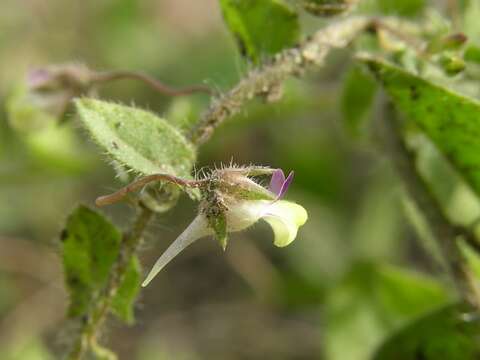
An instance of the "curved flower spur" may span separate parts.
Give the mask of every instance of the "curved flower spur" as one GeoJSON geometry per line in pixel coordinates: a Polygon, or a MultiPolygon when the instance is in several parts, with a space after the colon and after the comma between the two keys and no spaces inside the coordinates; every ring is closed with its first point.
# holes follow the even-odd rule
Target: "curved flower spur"
{"type": "Polygon", "coordinates": [[[274,245],[281,247],[286,246],[294,240],[297,234],[298,228],[306,222],[308,216],[306,210],[298,204],[281,199],[286,192],[293,179],[293,171],[286,177],[281,169],[276,169],[250,166],[252,167],[227,167],[213,170],[208,176],[198,180],[187,180],[164,174],[155,174],[141,178],[113,194],[98,198],[96,202],[98,206],[115,203],[130,193],[140,189],[152,182],[159,181],[164,181],[176,184],[186,191],[190,188],[198,188],[202,194],[198,214],[190,224],[167,249],[158,259],[142,285],[146,286],[169,262],[188,246],[200,238],[211,235],[216,237],[223,249],[226,249],[228,233],[240,231],[249,227],[261,219],[265,220],[271,226],[274,233],[274,245]],[[258,183],[253,179],[260,176],[271,176],[270,183],[268,189],[258,183]]]}

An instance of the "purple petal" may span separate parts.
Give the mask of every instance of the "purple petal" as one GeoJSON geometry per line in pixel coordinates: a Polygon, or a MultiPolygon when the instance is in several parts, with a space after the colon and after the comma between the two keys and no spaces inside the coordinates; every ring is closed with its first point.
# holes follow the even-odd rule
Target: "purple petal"
{"type": "Polygon", "coordinates": [[[292,171],[291,171],[286,179],[285,179],[277,196],[279,198],[283,197],[292,181],[294,176],[294,172],[292,171]]]}
{"type": "Polygon", "coordinates": [[[41,87],[48,83],[50,80],[51,82],[52,76],[51,71],[45,68],[36,68],[38,69],[31,70],[27,75],[27,83],[29,87],[33,89],[41,87]]]}
{"type": "Polygon", "coordinates": [[[285,176],[282,170],[280,169],[276,169],[278,170],[275,170],[271,177],[269,188],[271,192],[278,196],[280,192],[285,181],[285,176]]]}

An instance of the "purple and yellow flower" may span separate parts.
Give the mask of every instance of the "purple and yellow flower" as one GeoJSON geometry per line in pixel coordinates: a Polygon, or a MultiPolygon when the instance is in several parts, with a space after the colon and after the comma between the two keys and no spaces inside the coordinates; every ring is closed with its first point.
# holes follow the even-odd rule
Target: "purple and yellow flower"
{"type": "Polygon", "coordinates": [[[300,205],[282,199],[293,179],[293,171],[286,177],[281,169],[255,168],[227,168],[214,171],[207,188],[201,191],[204,199],[201,204],[199,213],[190,224],[159,258],[141,286],[146,286],[171,260],[192,243],[201,238],[208,236],[216,236],[225,248],[227,233],[242,231],[248,228],[261,219],[267,222],[272,228],[274,235],[274,245],[281,247],[289,245],[296,237],[299,227],[305,223],[308,217],[306,210],[300,205]],[[271,175],[270,184],[268,188],[263,187],[251,178],[257,175],[271,175]]]}

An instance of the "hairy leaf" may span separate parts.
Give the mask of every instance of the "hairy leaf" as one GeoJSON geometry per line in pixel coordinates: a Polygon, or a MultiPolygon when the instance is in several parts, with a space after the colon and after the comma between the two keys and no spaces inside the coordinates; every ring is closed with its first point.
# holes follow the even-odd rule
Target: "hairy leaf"
{"type": "MultiPolygon", "coordinates": [[[[68,218],[66,226],[61,235],[63,261],[66,284],[70,296],[69,317],[79,317],[87,312],[92,300],[98,295],[105,285],[113,264],[118,256],[121,242],[121,233],[106,218],[94,211],[84,206],[78,206],[68,218]]],[[[114,300],[114,312],[121,318],[129,322],[133,322],[132,304],[140,287],[140,276],[138,260],[134,258],[114,300]]]]}
{"type": "Polygon", "coordinates": [[[429,81],[382,60],[365,56],[364,60],[380,81],[396,106],[400,110],[412,121],[424,131],[477,193],[480,194],[480,102],[474,99],[466,97],[429,81]]]}
{"type": "Polygon", "coordinates": [[[133,323],[134,319],[133,306],[132,306],[140,289],[141,281],[141,269],[139,261],[137,257],[133,257],[128,266],[128,268],[121,286],[120,286],[112,304],[112,310],[116,315],[127,323],[133,323]]]}
{"type": "Polygon", "coordinates": [[[230,30],[236,38],[242,53],[256,63],[262,60],[263,56],[275,54],[284,48],[293,46],[298,40],[300,32],[299,28],[298,15],[288,5],[284,0],[219,0],[225,20],[230,30]]]}
{"type": "Polygon", "coordinates": [[[146,175],[157,173],[166,173],[182,177],[189,177],[196,156],[194,148],[177,129],[164,120],[149,112],[131,107],[124,106],[93,99],[84,98],[76,101],[76,105],[82,121],[97,143],[115,160],[138,173],[146,175]]]}

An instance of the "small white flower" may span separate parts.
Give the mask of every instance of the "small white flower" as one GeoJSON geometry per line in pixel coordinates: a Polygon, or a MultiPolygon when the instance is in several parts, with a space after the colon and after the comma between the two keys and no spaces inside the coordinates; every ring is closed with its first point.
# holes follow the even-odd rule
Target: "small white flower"
{"type": "MultiPolygon", "coordinates": [[[[286,178],[281,170],[269,171],[272,175],[269,189],[263,188],[248,177],[251,173],[242,172],[241,169],[223,169],[219,172],[220,184],[213,192],[217,211],[224,208],[218,216],[225,216],[227,233],[240,231],[246,229],[261,219],[265,220],[271,226],[274,233],[274,245],[281,247],[287,246],[295,239],[299,227],[305,223],[308,217],[306,210],[301,206],[295,203],[278,199],[283,196],[292,180],[293,172],[286,178]],[[218,201],[222,203],[218,208],[218,201]]],[[[212,212],[208,212],[209,206],[208,200],[204,200],[207,202],[192,222],[184,231],[167,249],[156,262],[142,285],[145,286],[176,256],[188,246],[200,238],[211,235],[217,235],[211,222],[212,212]]]]}

